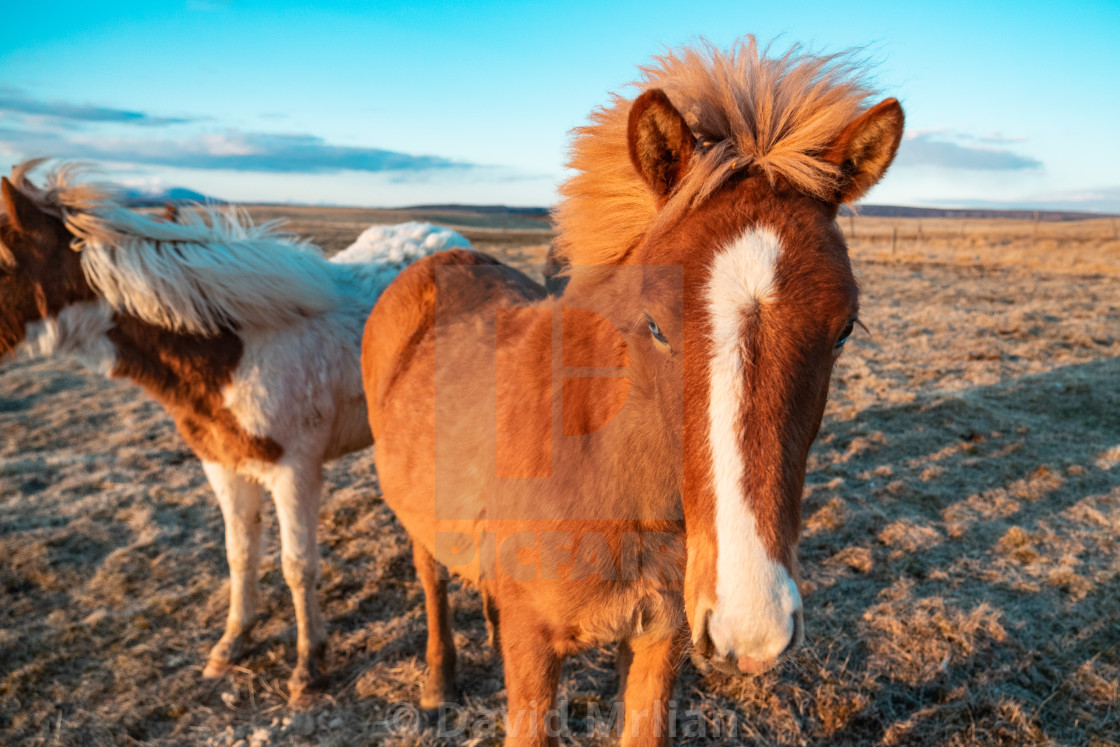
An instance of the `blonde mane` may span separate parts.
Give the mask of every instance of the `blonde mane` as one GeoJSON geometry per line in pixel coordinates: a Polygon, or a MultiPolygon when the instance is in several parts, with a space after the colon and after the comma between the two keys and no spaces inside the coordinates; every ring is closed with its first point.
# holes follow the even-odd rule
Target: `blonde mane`
{"type": "Polygon", "coordinates": [[[706,198],[735,173],[749,169],[766,175],[773,182],[782,178],[800,191],[823,198],[834,192],[839,170],[820,157],[844,128],[864,110],[874,90],[862,80],[868,71],[850,52],[824,56],[803,54],[797,45],[779,57],[768,57],[769,48],[760,51],[754,36],[748,36],[725,53],[707,42],[655,57],[653,64],[640,68],[643,78],[634,84],[641,92],[660,87],[687,121],[698,143],[686,176],[662,208],[630,162],[627,143],[628,117],[632,100],[613,93],[610,104],[591,113],[591,124],[574,129],[568,166],[577,172],[559,188],[563,198],[555,211],[558,253],[571,264],[607,264],[622,261],[656,221],[669,221],[706,198]]]}
{"type": "Polygon", "coordinates": [[[342,300],[329,265],[316,248],[278,231],[276,222],[256,225],[240,209],[203,206],[181,212],[179,222],[165,222],[122,206],[113,188],[77,180],[83,167],[66,163],[48,174],[44,188],[33,184],[26,175],[42,162],[41,158],[18,165],[13,169],[11,183],[45,211],[61,219],[75,238],[71,248],[81,253],[81,266],[91,286],[114,308],[161,327],[184,333],[214,334],[224,327],[279,328],[337,307],[342,300]]]}

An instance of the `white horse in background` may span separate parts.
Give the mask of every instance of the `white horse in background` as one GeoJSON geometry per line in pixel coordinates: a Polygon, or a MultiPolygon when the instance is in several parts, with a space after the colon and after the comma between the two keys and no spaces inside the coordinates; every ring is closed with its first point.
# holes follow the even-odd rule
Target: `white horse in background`
{"type": "Polygon", "coordinates": [[[382,290],[408,264],[437,250],[470,246],[459,233],[420,223],[371,227],[351,246],[328,261],[315,247],[278,231],[274,223],[255,225],[236,208],[197,207],[167,221],[125,208],[109,188],[76,181],[74,167],[62,166],[39,187],[27,179],[37,160],[15,167],[11,179],[3,178],[0,223],[0,356],[70,354],[108,376],[132,379],[163,405],[197,456],[222,508],[231,581],[230,607],[225,633],[211,651],[203,676],[220,678],[245,651],[257,614],[262,492],[267,488],[275,501],[281,534],[283,575],[293,595],[298,631],[298,663],[289,680],[290,698],[300,700],[319,675],[327,638],[317,598],[319,554],[316,538],[323,462],[372,444],[358,360],[365,321],[382,290]]]}

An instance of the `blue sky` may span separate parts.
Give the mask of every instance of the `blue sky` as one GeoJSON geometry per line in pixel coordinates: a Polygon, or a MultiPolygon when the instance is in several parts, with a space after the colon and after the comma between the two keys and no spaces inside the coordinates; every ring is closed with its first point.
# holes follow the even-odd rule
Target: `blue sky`
{"type": "Polygon", "coordinates": [[[230,200],[386,206],[443,202],[548,206],[555,200],[570,130],[636,75],[636,67],[660,51],[705,37],[721,47],[750,32],[782,49],[795,42],[825,53],[861,45],[877,63],[875,78],[884,94],[898,96],[907,112],[907,135],[894,168],[864,201],[883,204],[1064,208],[1120,212],[1120,2],[929,3],[665,2],[337,2],[313,4],[200,0],[18,4],[5,10],[0,52],[0,170],[29,156],[53,155],[99,162],[110,178],[135,186],[184,186],[230,200]]]}

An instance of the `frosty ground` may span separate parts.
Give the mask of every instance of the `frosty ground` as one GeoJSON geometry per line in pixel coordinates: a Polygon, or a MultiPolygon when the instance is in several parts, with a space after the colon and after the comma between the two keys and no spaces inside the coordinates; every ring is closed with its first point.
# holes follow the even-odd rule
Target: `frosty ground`
{"type": "MultiPolygon", "coordinates": [[[[809,460],[801,551],[808,645],[789,663],[767,675],[738,679],[699,674],[686,663],[676,692],[679,744],[861,745],[866,744],[1119,744],[1120,726],[1120,247],[1115,223],[841,218],[863,290],[863,323],[838,365],[823,428],[809,460]]],[[[102,380],[68,360],[5,363],[0,377],[0,740],[36,744],[497,743],[504,695],[500,660],[487,646],[479,598],[456,584],[452,596],[464,700],[446,731],[417,729],[407,720],[424,672],[422,592],[413,572],[407,538],[380,497],[370,450],[338,461],[328,468],[319,538],[324,560],[320,595],[330,631],[330,675],[320,701],[307,712],[290,711],[282,687],[294,658],[295,633],[270,508],[262,583],[263,615],[252,650],[230,678],[212,683],[199,678],[208,651],[221,632],[229,596],[220,515],[198,464],[159,407],[127,383],[102,380]]],[[[611,651],[594,651],[567,662],[562,680],[568,744],[608,744],[593,716],[609,713],[616,686],[611,651]]],[[[484,251],[530,269],[542,260],[550,235],[544,223],[519,216],[442,215],[484,251]]],[[[256,217],[291,216],[291,228],[333,252],[347,245],[368,223],[429,216],[375,210],[258,208],[256,217]]]]}

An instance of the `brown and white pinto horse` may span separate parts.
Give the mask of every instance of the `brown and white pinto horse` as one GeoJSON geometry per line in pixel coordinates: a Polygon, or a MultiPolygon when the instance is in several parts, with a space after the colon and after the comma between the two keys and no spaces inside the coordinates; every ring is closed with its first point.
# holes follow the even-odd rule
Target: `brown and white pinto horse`
{"type": "Polygon", "coordinates": [[[420,224],[370,229],[361,241],[328,261],[317,251],[265,226],[254,226],[235,210],[168,211],[162,220],[123,208],[108,191],[72,180],[70,168],[54,172],[43,189],[26,178],[35,162],[28,162],[3,179],[0,224],[0,354],[73,354],[94,370],[138,384],[166,408],[187,444],[199,456],[222,509],[231,579],[229,615],[224,635],[211,652],[204,676],[221,677],[245,651],[256,619],[263,488],[272,492],[280,527],[283,573],[294,599],[298,633],[298,662],[288,683],[291,697],[298,700],[318,674],[327,639],[317,600],[319,554],[316,538],[322,462],[370,444],[358,358],[363,325],[379,293],[406,263],[445,245],[464,246],[467,241],[453,232],[420,224]]]}
{"type": "Polygon", "coordinates": [[[858,316],[858,291],[836,216],[840,203],[855,200],[879,180],[897,152],[904,116],[894,98],[868,107],[869,92],[846,57],[760,54],[752,37],[726,54],[710,47],[667,54],[645,70],[641,96],[616,99],[576,133],[571,164],[578,172],[563,188],[557,249],[573,266],[565,293],[554,299],[523,275],[482,255],[457,251],[426,258],[404,271],[379,299],[366,327],[361,361],[383,495],[414,539],[417,566],[427,594],[429,678],[420,701],[426,709],[453,697],[454,656],[442,565],[482,587],[491,623],[499,617],[508,697],[507,744],[555,743],[554,701],[561,659],[588,647],[622,641],[624,744],[660,744],[668,740],[667,710],[681,655],[692,643],[694,658],[728,673],[765,671],[798,646],[803,634],[796,551],[807,454],[821,424],[832,368],[858,316]]]}

